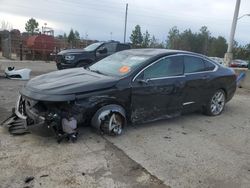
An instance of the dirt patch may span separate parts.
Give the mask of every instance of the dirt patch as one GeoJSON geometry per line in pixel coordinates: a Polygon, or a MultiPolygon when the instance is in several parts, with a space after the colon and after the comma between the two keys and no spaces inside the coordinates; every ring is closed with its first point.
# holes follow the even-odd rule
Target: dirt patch
{"type": "Polygon", "coordinates": [[[160,180],[156,177],[151,174],[143,167],[139,164],[133,160],[125,153],[107,140],[106,149],[112,152],[111,153],[110,155],[106,155],[105,157],[108,161],[108,165],[112,174],[112,178],[115,180],[121,181],[125,183],[131,181],[136,183],[132,187],[138,188],[147,187],[152,188],[150,187],[169,188],[171,187],[164,185],[163,181],[160,180]],[[121,169],[123,169],[123,176],[120,176],[121,169]]]}
{"type": "Polygon", "coordinates": [[[237,88],[236,93],[236,94],[241,95],[246,95],[250,96],[250,90],[239,88],[237,88]]]}

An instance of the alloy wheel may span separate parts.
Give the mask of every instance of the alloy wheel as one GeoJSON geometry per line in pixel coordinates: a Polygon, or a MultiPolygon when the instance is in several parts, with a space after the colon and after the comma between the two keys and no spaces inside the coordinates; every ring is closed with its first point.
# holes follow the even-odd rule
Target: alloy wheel
{"type": "Polygon", "coordinates": [[[225,93],[221,90],[220,90],[216,92],[213,96],[211,100],[210,106],[210,110],[213,115],[218,115],[223,111],[225,104],[225,93]]]}
{"type": "Polygon", "coordinates": [[[123,124],[123,120],[121,116],[119,114],[113,113],[110,118],[109,125],[109,130],[111,134],[117,135],[121,135],[122,133],[123,124]]]}

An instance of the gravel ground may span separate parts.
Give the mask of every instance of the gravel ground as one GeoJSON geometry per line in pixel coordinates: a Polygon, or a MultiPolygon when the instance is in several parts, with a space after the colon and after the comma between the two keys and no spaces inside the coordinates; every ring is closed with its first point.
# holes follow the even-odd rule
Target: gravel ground
{"type": "MultiPolygon", "coordinates": [[[[169,120],[142,125],[128,126],[122,136],[116,137],[101,136],[92,131],[89,127],[85,127],[80,130],[80,138],[76,144],[67,143],[57,144],[53,138],[44,138],[29,134],[24,136],[11,136],[4,128],[0,128],[0,176],[0,187],[127,187],[207,187],[232,188],[237,187],[248,188],[250,184],[250,101],[250,91],[240,89],[232,100],[227,105],[223,115],[216,117],[208,117],[199,113],[195,113],[169,120]],[[28,183],[23,181],[30,176],[35,178],[28,183]]],[[[6,118],[14,105],[19,90],[25,81],[9,80],[3,77],[3,73],[0,73],[0,122],[6,118]]],[[[4,68],[12,64],[20,68],[25,67],[33,69],[32,76],[51,71],[56,70],[55,63],[33,62],[13,62],[1,60],[4,68]]]]}
{"type": "Polygon", "coordinates": [[[208,117],[198,113],[190,114],[170,120],[157,122],[144,125],[139,125],[135,127],[128,127],[125,135],[119,138],[107,138],[113,143],[150,172],[163,181],[167,185],[174,187],[193,187],[228,188],[250,188],[250,99],[249,101],[250,92],[244,91],[238,91],[233,100],[228,103],[222,115],[215,117],[208,117]]]}

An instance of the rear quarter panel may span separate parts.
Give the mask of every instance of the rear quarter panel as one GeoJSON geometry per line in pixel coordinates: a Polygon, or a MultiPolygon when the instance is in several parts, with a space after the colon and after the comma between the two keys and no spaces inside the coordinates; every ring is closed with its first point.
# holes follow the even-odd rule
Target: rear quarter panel
{"type": "Polygon", "coordinates": [[[216,72],[212,73],[213,77],[211,93],[210,97],[216,90],[221,89],[222,89],[225,91],[226,95],[226,100],[227,102],[232,99],[236,90],[236,77],[235,73],[233,69],[221,66],[220,65],[218,69],[216,72]]]}

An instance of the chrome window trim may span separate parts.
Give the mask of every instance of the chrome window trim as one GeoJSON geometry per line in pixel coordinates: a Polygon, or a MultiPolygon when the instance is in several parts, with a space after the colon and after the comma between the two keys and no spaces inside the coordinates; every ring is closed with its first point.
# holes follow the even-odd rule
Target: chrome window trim
{"type": "MultiPolygon", "coordinates": [[[[207,71],[203,71],[188,73],[184,73],[184,75],[189,75],[198,74],[210,72],[216,72],[218,70],[219,66],[210,60],[203,57],[198,56],[198,55],[185,54],[183,55],[190,56],[194,57],[199,58],[205,61],[205,60],[213,64],[214,66],[215,64],[215,68],[213,70],[207,71]]],[[[185,67],[185,64],[184,65],[185,67]]]]}
{"type": "Polygon", "coordinates": [[[194,104],[196,102],[192,101],[189,101],[191,102],[187,102],[183,103],[183,106],[190,105],[190,104],[194,104]]]}
{"type": "MultiPolygon", "coordinates": [[[[201,56],[190,54],[174,54],[176,55],[171,55],[165,56],[153,62],[145,67],[140,71],[136,74],[132,80],[133,83],[139,75],[145,70],[156,63],[162,60],[170,57],[183,56],[189,56],[199,58],[203,60],[205,60],[213,64],[214,66],[215,64],[215,68],[213,70],[207,71],[203,71],[190,73],[186,73],[184,72],[184,74],[183,75],[175,76],[160,77],[156,78],[147,79],[148,81],[151,80],[157,80],[170,78],[174,78],[185,77],[187,75],[199,74],[203,73],[212,72],[216,72],[218,70],[219,66],[217,64],[210,60],[201,56]]],[[[183,61],[184,69],[184,71],[185,71],[185,66],[183,61]]]]}
{"type": "Polygon", "coordinates": [[[156,80],[166,79],[170,78],[168,79],[173,78],[178,78],[185,77],[185,75],[181,75],[179,76],[171,76],[163,77],[155,78],[147,79],[148,81],[151,80],[156,80]]]}
{"type": "MultiPolygon", "coordinates": [[[[132,80],[134,82],[135,80],[142,72],[156,63],[157,63],[162,60],[167,58],[172,57],[181,56],[181,54],[177,54],[173,55],[165,56],[153,62],[147,66],[145,67],[140,71],[138,71],[140,72],[136,74],[132,80]]],[[[179,76],[170,76],[166,78],[168,78],[172,77],[170,78],[181,77],[179,76]]],[[[164,79],[167,77],[158,77],[157,79],[164,79]]],[[[148,80],[155,79],[157,78],[150,78],[152,79],[146,79],[148,80]]],[[[183,77],[184,75],[185,74],[181,75],[183,77]]]]}

